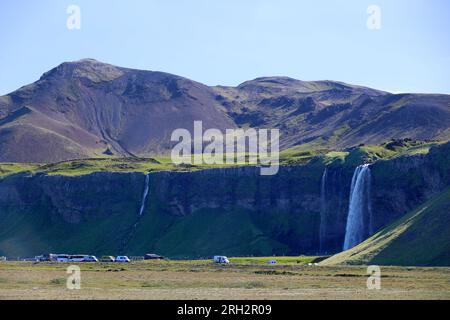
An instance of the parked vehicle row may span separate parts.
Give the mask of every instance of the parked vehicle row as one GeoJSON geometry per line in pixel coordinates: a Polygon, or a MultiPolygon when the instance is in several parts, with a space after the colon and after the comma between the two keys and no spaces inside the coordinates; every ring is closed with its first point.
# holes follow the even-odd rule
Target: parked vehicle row
{"type": "Polygon", "coordinates": [[[86,255],[80,254],[76,255],[62,254],[43,254],[45,255],[36,256],[33,261],[42,262],[46,261],[51,262],[59,262],[63,263],[76,262],[118,262],[127,263],[132,261],[130,260],[147,260],[164,259],[164,257],[154,254],[147,254],[142,257],[133,257],[129,258],[128,256],[123,255],[115,256],[117,257],[111,256],[102,256],[99,260],[96,256],[90,255],[86,255]]]}
{"type": "MultiPolygon", "coordinates": [[[[165,259],[164,257],[156,254],[145,254],[144,256],[134,257],[130,257],[123,255],[115,256],[103,256],[99,259],[93,255],[78,254],[74,255],[66,254],[44,254],[33,258],[23,259],[21,261],[51,262],[69,263],[73,262],[77,263],[82,262],[109,262],[128,263],[132,261],[145,260],[160,260],[165,259]]],[[[225,256],[213,256],[213,262],[219,264],[230,264],[229,259],[225,256]]],[[[277,264],[277,260],[271,260],[266,263],[271,264],[277,264]]],[[[0,261],[6,261],[6,257],[0,257],[0,261]]]]}
{"type": "Polygon", "coordinates": [[[57,254],[50,254],[48,255],[43,255],[35,257],[35,261],[41,262],[48,261],[52,261],[64,263],[71,262],[98,262],[98,258],[92,255],[79,255],[57,254]]]}

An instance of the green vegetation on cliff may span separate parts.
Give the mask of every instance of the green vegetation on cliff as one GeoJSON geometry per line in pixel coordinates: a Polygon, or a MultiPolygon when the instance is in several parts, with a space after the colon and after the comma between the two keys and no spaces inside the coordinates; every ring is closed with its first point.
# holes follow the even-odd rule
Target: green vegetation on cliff
{"type": "MultiPolygon", "coordinates": [[[[25,163],[0,163],[0,178],[9,175],[22,172],[39,173],[54,175],[60,175],[73,176],[89,174],[96,172],[135,172],[168,171],[193,171],[205,169],[229,167],[242,165],[244,164],[210,164],[192,165],[188,164],[176,165],[172,163],[170,156],[156,156],[152,158],[116,158],[112,157],[72,160],[49,164],[25,163]]],[[[308,143],[281,151],[279,160],[280,164],[285,166],[294,165],[304,165],[315,159],[319,158],[326,165],[338,164],[339,165],[344,163],[349,166],[356,166],[362,163],[376,161],[382,159],[389,159],[400,156],[422,154],[427,154],[431,147],[444,142],[432,142],[416,141],[408,139],[402,140],[394,140],[378,145],[363,145],[343,150],[330,150],[317,143],[308,143]]]]}
{"type": "Polygon", "coordinates": [[[144,173],[154,171],[193,171],[202,169],[223,167],[227,165],[192,165],[186,164],[176,165],[172,163],[170,157],[159,156],[152,158],[100,158],[73,160],[66,161],[50,164],[35,164],[13,163],[0,163],[0,177],[22,172],[29,172],[33,174],[40,173],[51,175],[57,175],[74,176],[90,174],[96,172],[139,172],[144,173]]]}
{"type": "Polygon", "coordinates": [[[34,171],[39,168],[39,165],[37,164],[16,163],[15,163],[0,163],[0,178],[4,176],[5,176],[21,172],[30,171],[34,171]]]}

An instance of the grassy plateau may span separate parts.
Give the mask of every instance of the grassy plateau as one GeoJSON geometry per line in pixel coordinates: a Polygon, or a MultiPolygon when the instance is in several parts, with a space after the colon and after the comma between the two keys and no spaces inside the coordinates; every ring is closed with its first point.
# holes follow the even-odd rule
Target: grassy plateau
{"type": "MultiPolygon", "coordinates": [[[[173,163],[170,155],[161,155],[150,158],[118,158],[112,157],[71,160],[48,164],[36,163],[0,163],[0,178],[13,174],[24,172],[71,176],[90,174],[96,172],[140,172],[163,171],[193,171],[205,169],[218,168],[248,165],[251,155],[245,153],[243,161],[236,158],[234,163],[226,163],[227,154],[222,154],[223,164],[211,163],[211,159],[204,160],[203,164],[191,164],[193,159],[183,158],[187,163],[178,165],[173,163]]],[[[381,159],[389,159],[400,156],[420,154],[426,154],[432,146],[441,144],[445,142],[427,141],[406,140],[394,140],[378,145],[361,145],[357,147],[337,151],[328,149],[323,145],[317,143],[300,145],[281,151],[279,157],[279,164],[284,166],[306,164],[315,158],[319,158],[328,165],[334,162],[347,163],[351,165],[356,165],[362,162],[371,162],[381,159]]]]}

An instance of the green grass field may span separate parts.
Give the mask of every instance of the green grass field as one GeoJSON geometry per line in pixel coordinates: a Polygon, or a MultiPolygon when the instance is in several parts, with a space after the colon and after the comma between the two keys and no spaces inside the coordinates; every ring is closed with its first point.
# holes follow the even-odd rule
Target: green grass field
{"type": "Polygon", "coordinates": [[[366,285],[367,279],[367,268],[363,266],[331,266],[323,267],[307,264],[314,258],[306,257],[269,257],[278,261],[278,265],[266,265],[266,258],[231,258],[231,265],[217,265],[208,260],[188,261],[144,261],[127,264],[111,263],[92,263],[78,264],[81,268],[81,290],[68,290],[66,286],[67,276],[66,269],[70,264],[19,262],[0,262],[0,299],[189,299],[325,299],[450,299],[450,268],[427,268],[381,267],[381,290],[368,290],[366,285]]]}
{"type": "Polygon", "coordinates": [[[259,265],[268,263],[268,261],[274,260],[280,265],[303,265],[311,263],[315,263],[317,261],[321,259],[321,257],[313,256],[301,256],[297,257],[242,257],[230,258],[230,263],[237,264],[252,264],[259,265]]]}

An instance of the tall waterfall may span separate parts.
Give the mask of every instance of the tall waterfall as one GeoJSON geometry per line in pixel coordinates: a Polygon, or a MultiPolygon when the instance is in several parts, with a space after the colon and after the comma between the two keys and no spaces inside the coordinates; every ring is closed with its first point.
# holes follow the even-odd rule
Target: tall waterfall
{"type": "Polygon", "coordinates": [[[369,164],[365,164],[357,167],[352,178],[350,195],[349,208],[343,250],[347,250],[355,246],[363,241],[373,232],[372,227],[372,215],[370,191],[371,181],[371,174],[369,164]]]}
{"type": "Polygon", "coordinates": [[[145,208],[145,204],[149,191],[149,182],[150,178],[149,174],[147,174],[145,180],[144,192],[143,193],[139,215],[140,216],[142,215],[145,208]]]}
{"type": "Polygon", "coordinates": [[[320,245],[319,249],[321,253],[322,251],[324,246],[323,245],[323,239],[326,232],[325,228],[326,224],[327,204],[327,184],[328,170],[326,167],[325,169],[322,176],[321,183],[321,199],[320,220],[319,241],[320,245]]]}

